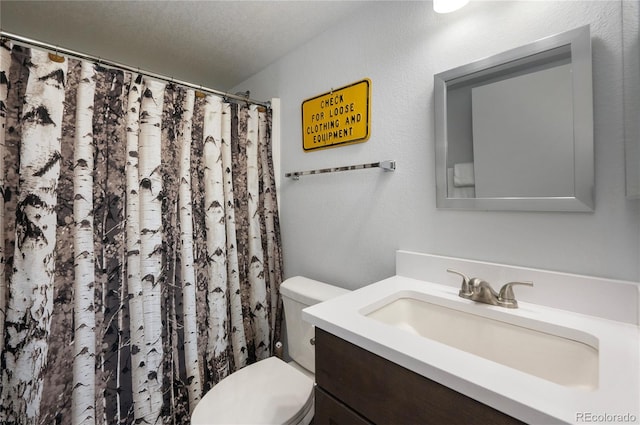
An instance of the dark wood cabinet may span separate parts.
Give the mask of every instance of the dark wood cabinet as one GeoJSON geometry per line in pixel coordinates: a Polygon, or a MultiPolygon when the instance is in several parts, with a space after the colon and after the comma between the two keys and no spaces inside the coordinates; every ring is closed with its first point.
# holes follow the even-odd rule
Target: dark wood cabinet
{"type": "Polygon", "coordinates": [[[371,423],[340,401],[330,395],[319,387],[315,388],[315,408],[314,425],[326,424],[337,425],[371,425],[371,423]]]}
{"type": "Polygon", "coordinates": [[[316,353],[316,411],[314,421],[314,425],[331,424],[480,424],[514,424],[523,423],[516,419],[453,390],[350,343],[316,327],[315,349],[316,353]]]}

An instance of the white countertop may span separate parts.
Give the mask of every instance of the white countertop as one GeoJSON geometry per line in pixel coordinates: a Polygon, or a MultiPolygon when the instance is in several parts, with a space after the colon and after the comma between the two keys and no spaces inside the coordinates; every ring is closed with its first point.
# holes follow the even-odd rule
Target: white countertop
{"type": "Polygon", "coordinates": [[[533,424],[562,423],[640,423],[640,331],[638,326],[528,303],[520,302],[519,309],[509,309],[477,303],[459,297],[457,288],[399,276],[395,276],[305,309],[302,314],[304,320],[356,345],[525,422],[533,424]],[[596,390],[588,390],[565,387],[432,340],[406,332],[387,324],[366,317],[362,312],[370,312],[372,305],[380,306],[397,297],[398,291],[413,291],[439,298],[450,304],[455,303],[465,311],[514,323],[530,320],[538,322],[543,332],[547,326],[550,334],[559,326],[590,334],[597,340],[599,355],[599,384],[596,390]]]}

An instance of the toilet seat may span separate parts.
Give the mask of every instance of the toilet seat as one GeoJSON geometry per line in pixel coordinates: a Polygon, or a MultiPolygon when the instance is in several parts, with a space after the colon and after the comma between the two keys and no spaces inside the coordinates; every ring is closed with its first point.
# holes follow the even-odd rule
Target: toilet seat
{"type": "Polygon", "coordinates": [[[228,376],[206,393],[195,408],[191,418],[191,425],[218,424],[297,424],[313,409],[313,380],[277,357],[270,357],[246,367],[228,376]]]}

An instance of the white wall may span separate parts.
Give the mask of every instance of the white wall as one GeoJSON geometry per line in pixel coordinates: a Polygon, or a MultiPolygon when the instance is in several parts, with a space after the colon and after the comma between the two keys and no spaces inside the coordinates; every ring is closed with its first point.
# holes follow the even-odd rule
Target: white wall
{"type": "Polygon", "coordinates": [[[376,169],[302,177],[298,182],[283,178],[281,190],[281,221],[286,277],[299,274],[355,289],[394,274],[394,251],[402,249],[612,278],[639,281],[640,235],[640,202],[625,200],[620,2],[575,1],[499,2],[475,1],[460,11],[446,15],[433,14],[430,2],[393,2],[369,4],[325,33],[281,59],[236,88],[251,90],[252,98],[280,97],[282,105],[282,172],[348,165],[391,159],[397,160],[397,171],[389,174],[376,169]],[[595,213],[484,212],[441,210],[435,208],[433,74],[560,32],[591,23],[593,51],[596,200],[595,213]],[[372,128],[370,141],[360,144],[308,153],[302,151],[300,107],[303,100],[367,77],[372,80],[372,128]]]}

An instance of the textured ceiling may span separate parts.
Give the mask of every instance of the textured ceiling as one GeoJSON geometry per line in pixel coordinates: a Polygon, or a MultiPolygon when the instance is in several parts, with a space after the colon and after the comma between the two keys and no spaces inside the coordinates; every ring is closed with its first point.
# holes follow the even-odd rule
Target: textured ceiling
{"type": "Polygon", "coordinates": [[[4,31],[96,56],[219,90],[227,91],[287,53],[328,29],[345,16],[352,14],[368,2],[362,1],[16,1],[0,0],[0,27],[4,31]]]}

